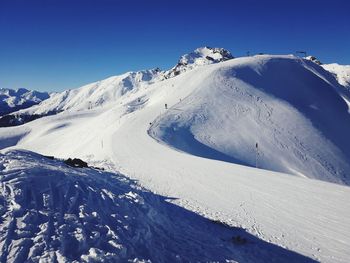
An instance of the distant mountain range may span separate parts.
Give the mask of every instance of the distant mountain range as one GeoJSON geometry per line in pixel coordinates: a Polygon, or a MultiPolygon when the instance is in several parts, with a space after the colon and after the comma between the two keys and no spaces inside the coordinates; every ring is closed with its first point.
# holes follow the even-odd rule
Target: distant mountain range
{"type": "Polygon", "coordinates": [[[28,108],[34,105],[38,104],[44,100],[48,99],[50,96],[48,92],[41,92],[33,90],[29,90],[22,88],[16,90],[0,88],[0,116],[14,112],[19,110],[28,108]]]}

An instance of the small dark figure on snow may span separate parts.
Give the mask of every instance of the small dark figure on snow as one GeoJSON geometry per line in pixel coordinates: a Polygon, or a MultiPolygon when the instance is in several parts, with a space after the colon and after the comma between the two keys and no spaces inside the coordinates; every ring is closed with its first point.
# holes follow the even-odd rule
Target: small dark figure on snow
{"type": "Polygon", "coordinates": [[[69,158],[63,162],[68,165],[73,167],[78,168],[88,167],[87,163],[80,159],[76,158],[73,159],[69,158]]]}

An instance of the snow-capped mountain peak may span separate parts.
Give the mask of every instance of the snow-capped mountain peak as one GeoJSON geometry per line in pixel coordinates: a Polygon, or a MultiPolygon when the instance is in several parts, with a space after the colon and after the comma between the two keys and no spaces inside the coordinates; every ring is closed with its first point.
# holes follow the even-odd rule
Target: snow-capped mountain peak
{"type": "Polygon", "coordinates": [[[225,49],[221,48],[201,47],[188,54],[186,54],[181,57],[179,61],[180,64],[187,65],[194,64],[199,65],[215,63],[227,60],[234,58],[233,57],[229,51],[225,49]]]}
{"type": "Polygon", "coordinates": [[[11,112],[30,107],[41,102],[42,101],[47,99],[51,96],[46,92],[41,92],[33,90],[29,90],[22,88],[16,90],[10,89],[6,89],[2,88],[0,91],[0,115],[7,114],[11,112]]]}
{"type": "MultiPolygon", "coordinates": [[[[30,116],[32,115],[43,116],[56,113],[67,110],[83,110],[90,109],[102,106],[114,105],[119,98],[130,92],[136,92],[141,88],[149,85],[178,75],[183,72],[193,69],[197,67],[225,61],[233,58],[230,52],[222,48],[201,47],[188,54],[182,56],[175,67],[167,71],[163,71],[158,68],[148,70],[134,71],[127,72],[121,75],[109,77],[103,80],[85,85],[77,89],[67,90],[59,93],[51,94],[50,99],[45,101],[41,104],[19,112],[16,112],[18,116],[30,116]]],[[[9,120],[5,120],[6,125],[16,125],[24,123],[18,120],[13,114],[9,120]],[[10,122],[14,124],[7,124],[10,122]]]]}
{"type": "Polygon", "coordinates": [[[227,50],[223,48],[200,47],[196,49],[192,52],[181,56],[177,64],[171,69],[165,73],[165,77],[167,78],[171,77],[176,76],[183,72],[194,68],[198,66],[206,65],[220,62],[228,60],[234,58],[231,53],[227,50]]]}
{"type": "Polygon", "coordinates": [[[60,93],[53,94],[50,99],[37,106],[27,110],[24,114],[45,114],[48,112],[58,112],[71,109],[78,110],[95,108],[98,107],[108,105],[115,103],[117,99],[129,92],[138,90],[140,87],[154,83],[158,80],[162,79],[162,75],[160,69],[155,69],[138,71],[134,72],[131,71],[117,76],[113,76],[106,79],[85,85],[77,89],[67,90],[60,93]]]}
{"type": "Polygon", "coordinates": [[[311,56],[306,56],[305,59],[308,60],[309,60],[319,65],[322,65],[323,64],[319,59],[314,56],[309,55],[311,56]]]}

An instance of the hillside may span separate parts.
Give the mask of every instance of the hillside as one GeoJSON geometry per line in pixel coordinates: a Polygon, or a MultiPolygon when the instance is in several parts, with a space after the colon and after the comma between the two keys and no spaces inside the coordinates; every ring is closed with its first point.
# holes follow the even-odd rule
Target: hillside
{"type": "Polygon", "coordinates": [[[0,129],[0,149],[24,149],[61,158],[75,157],[82,158],[92,164],[137,180],[139,185],[155,193],[174,198],[173,203],[209,218],[223,222],[228,225],[241,228],[261,239],[322,262],[346,262],[350,255],[347,248],[350,242],[347,232],[349,221],[349,200],[350,166],[350,141],[346,139],[350,131],[350,117],[347,104],[339,91],[343,89],[334,76],[315,63],[289,55],[267,55],[230,59],[224,58],[225,52],[218,53],[223,57],[214,60],[205,52],[194,52],[196,59],[192,60],[185,56],[189,63],[176,74],[169,76],[166,71],[152,71],[152,77],[136,81],[134,76],[129,87],[124,90],[124,79],[131,74],[119,76],[67,92],[72,95],[57,101],[50,99],[32,109],[43,111],[60,107],[63,111],[55,115],[38,119],[20,126],[0,129]],[[105,103],[94,103],[102,94],[106,94],[105,103]],[[258,155],[256,156],[256,143],[258,143],[258,155]]]}
{"type": "Polygon", "coordinates": [[[207,65],[222,62],[233,58],[229,51],[222,48],[217,48],[203,47],[197,49],[190,53],[182,56],[177,63],[172,69],[162,72],[159,68],[150,70],[145,70],[134,72],[130,72],[117,76],[113,76],[106,79],[85,85],[77,89],[68,90],[58,93],[53,94],[51,98],[41,104],[25,110],[21,110],[12,114],[12,116],[17,115],[18,122],[13,121],[16,125],[23,124],[26,120],[20,120],[20,117],[35,115],[39,117],[58,113],[67,110],[72,110],[76,111],[90,109],[98,107],[114,105],[120,98],[129,93],[134,93],[146,86],[178,75],[199,66],[207,65]]]}
{"type": "Polygon", "coordinates": [[[323,68],[332,73],[335,75],[340,84],[347,88],[349,91],[350,89],[350,65],[340,65],[336,63],[331,63],[333,64],[328,64],[322,65],[323,68]]]}
{"type": "MultiPolygon", "coordinates": [[[[164,79],[162,71],[153,71],[145,77],[145,73],[129,73],[88,85],[78,89],[61,93],[25,111],[33,111],[37,114],[57,110],[65,110],[56,117],[23,126],[10,133],[15,134],[32,130],[21,140],[19,146],[45,152],[53,141],[64,140],[54,151],[58,154],[66,154],[73,151],[71,140],[75,134],[87,139],[74,142],[76,152],[80,155],[90,155],[86,150],[86,145],[96,145],[90,149],[100,149],[103,139],[118,137],[124,126],[110,124],[124,122],[130,118],[136,118],[146,124],[144,128],[153,138],[179,150],[199,156],[241,164],[281,172],[343,184],[349,184],[350,140],[344,140],[350,133],[350,117],[346,103],[337,91],[340,87],[334,77],[317,64],[291,56],[257,56],[249,58],[238,58],[212,65],[198,66],[170,79],[164,79]],[[126,78],[131,82],[126,90],[126,78]],[[257,157],[255,146],[257,142],[259,146],[257,157]],[[35,131],[39,125],[40,132],[35,131]],[[69,114],[68,121],[64,116],[69,114]],[[102,134],[109,134],[107,138],[102,134]]],[[[112,158],[103,150],[103,157],[95,153],[97,159],[112,158]]],[[[7,134],[4,129],[0,134],[7,134]]],[[[126,127],[132,125],[126,122],[126,127]]]]}
{"type": "Polygon", "coordinates": [[[340,183],[349,183],[350,141],[345,139],[350,133],[350,117],[346,103],[336,91],[338,87],[323,69],[314,63],[287,56],[283,57],[260,56],[251,59],[243,58],[224,63],[199,80],[188,80],[195,87],[190,95],[174,105],[153,123],[149,133],[155,138],[183,151],[197,155],[252,166],[256,165],[255,143],[259,145],[258,167],[271,170],[340,183]]]}

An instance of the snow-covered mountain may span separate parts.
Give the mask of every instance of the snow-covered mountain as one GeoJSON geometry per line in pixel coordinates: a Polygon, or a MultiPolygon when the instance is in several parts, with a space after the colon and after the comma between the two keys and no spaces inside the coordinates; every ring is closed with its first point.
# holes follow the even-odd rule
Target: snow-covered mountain
{"type": "Polygon", "coordinates": [[[23,88],[15,90],[10,89],[6,89],[0,88],[0,116],[23,109],[28,108],[34,105],[38,104],[44,100],[48,99],[51,96],[46,92],[40,92],[32,90],[28,90],[23,88]]]}
{"type": "Polygon", "coordinates": [[[325,64],[321,66],[324,68],[335,75],[340,84],[347,88],[350,92],[350,65],[340,65],[336,63],[331,63],[333,64],[325,64]]]}
{"type": "Polygon", "coordinates": [[[44,114],[48,112],[60,112],[66,110],[77,110],[90,109],[107,105],[112,105],[121,97],[127,93],[136,91],[143,86],[153,83],[162,77],[159,69],[155,69],[151,70],[147,70],[135,72],[128,72],[119,76],[115,76],[83,86],[77,89],[63,91],[54,95],[48,100],[37,106],[22,112],[27,112],[31,114],[44,114]]]}
{"type": "MultiPolygon", "coordinates": [[[[160,106],[156,115],[146,122],[152,122],[148,132],[153,138],[179,150],[200,156],[276,171],[343,184],[350,184],[350,140],[344,140],[350,133],[350,117],[346,103],[336,90],[342,89],[335,78],[321,67],[313,62],[292,56],[278,56],[260,55],[249,58],[239,58],[211,65],[205,63],[170,79],[163,79],[164,72],[156,70],[129,73],[87,85],[75,90],[66,91],[55,95],[40,104],[24,111],[31,111],[35,114],[44,114],[50,111],[81,112],[94,109],[99,120],[100,114],[109,116],[108,111],[115,108],[116,119],[105,123],[120,122],[118,119],[129,113],[141,114],[148,109],[150,105],[163,101],[169,109],[159,115],[164,106],[160,106]],[[259,146],[257,157],[255,146],[257,142],[259,146]]],[[[40,141],[52,136],[55,132],[48,132],[34,140],[30,137],[39,135],[35,131],[36,123],[16,130],[25,130],[29,127],[33,131],[20,141],[21,146],[31,150],[33,146],[41,145],[40,141]]],[[[101,136],[99,130],[88,128],[92,140],[101,136]]],[[[80,126],[73,122],[58,131],[69,131],[73,125],[82,133],[80,126]]],[[[69,145],[61,144],[65,149],[69,149],[71,132],[66,132],[65,140],[69,145]]],[[[180,58],[189,61],[196,61],[196,57],[187,55],[180,58]]],[[[85,141],[77,144],[77,149],[86,149],[85,141]]],[[[51,124],[40,124],[40,130],[44,127],[51,124]]],[[[75,150],[81,153],[85,150],[75,150]]],[[[88,118],[89,123],[94,121],[88,118]]]]}
{"type": "Polygon", "coordinates": [[[261,55],[231,59],[229,53],[220,49],[202,48],[180,58],[179,74],[170,74],[177,66],[168,71],[155,70],[129,73],[84,86],[78,89],[64,92],[22,112],[42,114],[52,111],[62,111],[56,115],[44,117],[20,126],[0,129],[0,149],[24,149],[61,158],[78,157],[90,163],[138,180],[138,184],[156,193],[175,198],[174,202],[180,206],[232,226],[243,228],[257,237],[322,262],[347,262],[350,242],[347,232],[349,217],[348,197],[350,180],[350,140],[346,140],[350,132],[350,117],[345,89],[338,82],[335,76],[313,61],[289,55],[261,55]]]}
{"type": "Polygon", "coordinates": [[[199,66],[207,65],[221,62],[232,59],[234,58],[228,50],[221,48],[201,47],[188,54],[182,55],[178,62],[173,68],[169,70],[164,73],[165,78],[168,78],[176,76],[184,72],[195,68],[199,66]]]}
{"type": "Polygon", "coordinates": [[[329,72],[335,77],[342,88],[338,89],[338,92],[347,104],[349,108],[349,114],[350,112],[350,65],[340,65],[336,63],[331,63],[333,64],[321,64],[322,67],[329,72]]]}
{"type": "Polygon", "coordinates": [[[308,56],[304,58],[308,60],[309,60],[321,66],[322,67],[336,78],[338,82],[340,87],[336,87],[336,89],[339,94],[347,104],[349,109],[349,114],[350,112],[350,65],[340,65],[336,63],[328,64],[324,64],[314,56],[308,56]]]}
{"type": "Polygon", "coordinates": [[[349,178],[350,145],[349,140],[344,140],[350,133],[350,117],[347,111],[347,106],[334,88],[336,84],[320,66],[291,57],[260,56],[251,60],[237,59],[220,67],[215,71],[189,96],[176,104],[176,110],[169,110],[156,120],[151,127],[150,134],[154,137],[176,148],[201,156],[225,160],[252,166],[256,166],[256,152],[254,148],[256,141],[260,146],[258,160],[258,167],[266,169],[289,173],[336,182],[350,183],[349,178]]]}
{"type": "Polygon", "coordinates": [[[0,118],[0,127],[14,126],[22,124],[44,116],[51,115],[67,110],[84,110],[113,104],[120,97],[129,92],[134,92],[139,88],[143,86],[152,83],[158,79],[163,78],[159,69],[154,69],[152,70],[148,70],[136,72],[128,72],[119,76],[115,76],[83,86],[77,89],[63,91],[63,92],[51,94],[50,98],[44,101],[40,104],[26,109],[14,112],[10,115],[0,118]]]}
{"type": "Polygon", "coordinates": [[[308,56],[304,59],[309,60],[321,66],[327,71],[334,75],[335,77],[338,81],[340,85],[346,88],[345,94],[347,94],[346,97],[349,98],[350,90],[350,65],[342,65],[335,63],[328,64],[324,64],[314,56],[308,56]]]}
{"type": "Polygon", "coordinates": [[[13,118],[11,120],[14,125],[22,124],[28,120],[32,120],[32,118],[26,118],[26,116],[44,116],[50,114],[58,113],[65,110],[83,110],[105,106],[112,105],[121,97],[129,93],[135,93],[138,89],[164,79],[173,77],[182,73],[193,69],[199,66],[207,65],[224,61],[234,58],[230,52],[222,48],[217,48],[203,47],[197,49],[193,52],[182,56],[177,65],[171,69],[166,71],[162,71],[158,68],[156,69],[133,72],[128,72],[119,76],[115,76],[89,84],[77,89],[69,90],[53,94],[51,98],[39,105],[34,106],[29,109],[19,111],[12,114],[13,118]]]}

